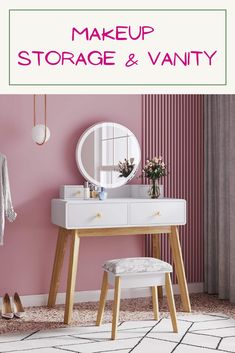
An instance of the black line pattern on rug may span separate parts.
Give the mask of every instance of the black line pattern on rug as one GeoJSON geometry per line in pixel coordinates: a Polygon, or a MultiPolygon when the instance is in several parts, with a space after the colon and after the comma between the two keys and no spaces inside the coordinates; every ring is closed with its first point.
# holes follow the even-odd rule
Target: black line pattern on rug
{"type": "Polygon", "coordinates": [[[230,319],[230,317],[226,315],[223,316],[219,314],[213,313],[205,313],[202,315],[208,315],[209,316],[222,318],[225,319],[223,318],[230,319]]]}
{"type": "MultiPolygon", "coordinates": [[[[62,344],[59,346],[54,345],[52,346],[48,346],[32,348],[31,347],[29,348],[14,349],[9,351],[9,350],[2,352],[0,352],[1,353],[7,353],[23,351],[27,351],[43,349],[50,348],[59,349],[61,349],[59,348],[63,346],[62,344]]],[[[82,342],[78,343],[69,343],[71,344],[67,343],[63,345],[69,346],[82,345],[87,344],[87,342],[82,342]]],[[[88,343],[98,343],[95,341],[91,342],[91,341],[88,343]]],[[[21,341],[20,339],[19,343],[21,341]]],[[[69,350],[70,352],[72,351],[70,350],[69,350]]],[[[8,343],[7,341],[6,343],[8,343]]]]}
{"type": "Polygon", "coordinates": [[[130,353],[137,347],[148,334],[164,319],[162,317],[156,324],[152,326],[150,330],[148,331],[147,332],[137,343],[133,348],[132,346],[132,349],[128,352],[130,353]]]}
{"type": "Polygon", "coordinates": [[[69,352],[72,353],[70,352],[75,353],[79,353],[79,351],[75,351],[68,349],[55,346],[51,347],[49,348],[51,348],[63,351],[69,352]]]}
{"type": "MultiPolygon", "coordinates": [[[[75,337],[76,333],[70,335],[69,333],[56,336],[47,336],[35,338],[33,336],[37,333],[44,330],[39,330],[32,332],[21,339],[9,341],[0,342],[0,352],[1,350],[1,345],[25,341],[25,343],[38,340],[39,346],[42,339],[61,338],[68,337],[80,340],[80,342],[76,342],[70,343],[66,342],[62,342],[57,345],[42,347],[15,349],[7,352],[35,352],[41,349],[51,349],[64,351],[72,353],[78,353],[83,351],[82,347],[85,343],[88,347],[96,346],[96,342],[101,346],[98,348],[94,348],[93,353],[122,352],[120,351],[131,353],[134,349],[140,345],[143,340],[155,327],[159,325],[162,320],[167,318],[163,317],[157,322],[154,320],[148,320],[146,321],[156,323],[151,326],[140,326],[123,328],[118,331],[125,334],[132,333],[136,330],[147,329],[143,336],[133,337],[117,338],[117,341],[128,341],[131,346],[134,342],[138,342],[131,348],[130,347],[122,348],[116,348],[114,349],[105,347],[105,344],[111,340],[107,338],[96,339],[87,337],[82,337],[83,334],[87,335],[103,334],[101,333],[110,334],[110,329],[100,331],[79,333],[81,334],[75,337]],[[104,347],[102,344],[103,341],[104,347]]],[[[163,341],[175,344],[175,347],[170,351],[172,353],[180,346],[196,347],[200,349],[207,349],[210,351],[231,353],[235,351],[235,347],[233,351],[219,348],[224,339],[229,338],[235,338],[235,334],[229,335],[224,337],[211,334],[209,332],[213,330],[218,332],[218,330],[234,329],[235,325],[222,327],[210,328],[208,329],[192,330],[193,323],[197,323],[200,321],[193,321],[178,319],[178,321],[188,322],[189,326],[181,337],[178,342],[173,340],[156,337],[147,337],[148,339],[158,341],[163,341]],[[189,341],[189,343],[183,342],[183,341],[187,334],[206,336],[216,338],[220,341],[215,341],[216,348],[201,345],[193,344],[189,341]]],[[[214,320],[204,320],[199,322],[212,322],[216,321],[224,324],[224,320],[231,319],[222,317],[224,319],[214,320]]],[[[119,328],[125,323],[130,321],[123,321],[118,324],[119,328]]],[[[83,326],[86,328],[94,328],[93,324],[92,326],[83,326]]],[[[216,318],[220,316],[210,315],[216,318]]],[[[143,333],[139,332],[140,336],[143,333]]],[[[161,332],[157,333],[161,335],[161,332]]]]}
{"type": "Polygon", "coordinates": [[[196,347],[200,348],[214,350],[218,350],[215,348],[206,346],[196,345],[187,343],[183,343],[182,341],[181,345],[189,346],[196,347]]]}
{"type": "Polygon", "coordinates": [[[85,340],[90,342],[91,340],[94,344],[94,342],[100,342],[100,340],[96,339],[92,338],[94,339],[90,338],[77,336],[70,335],[66,335],[69,337],[73,337],[72,338],[85,340]]]}
{"type": "Polygon", "coordinates": [[[116,326],[120,327],[125,321],[122,321],[116,326]]]}
{"type": "MultiPolygon", "coordinates": [[[[206,346],[202,346],[194,344],[187,343],[181,342],[180,345],[190,346],[195,347],[207,349],[217,350],[217,348],[210,347],[206,346]]],[[[178,343],[175,341],[173,341],[165,339],[150,337],[148,337],[148,338],[158,341],[158,340],[161,341],[172,343],[178,343]]],[[[177,347],[174,348],[174,349],[175,350],[177,347]]],[[[174,351],[170,352],[172,353],[174,351]]]]}
{"type": "MultiPolygon", "coordinates": [[[[16,339],[7,341],[2,341],[0,340],[0,346],[1,344],[10,343],[21,342],[24,338],[20,339],[16,339]]],[[[0,339],[1,339],[1,333],[0,335],[0,339]]],[[[0,353],[2,353],[1,351],[0,353]]]]}
{"type": "MultiPolygon", "coordinates": [[[[86,339],[91,341],[92,340],[94,341],[92,342],[108,342],[112,339],[108,338],[93,339],[88,339],[90,338],[86,339]]],[[[142,335],[140,336],[132,337],[120,338],[116,338],[115,341],[120,341],[134,339],[143,337],[142,336],[142,335]]],[[[111,334],[111,332],[107,331],[105,333],[111,334]]],[[[82,337],[76,337],[82,339],[84,338],[82,337]]],[[[73,345],[72,343],[71,345],[73,345]]]]}
{"type": "MultiPolygon", "coordinates": [[[[195,335],[201,335],[206,336],[213,337],[216,338],[214,337],[220,338],[224,338],[221,336],[209,334],[205,333],[207,334],[201,333],[199,333],[191,331],[188,333],[195,335]]],[[[230,335],[229,337],[231,337],[230,335]]]]}
{"type": "MultiPolygon", "coordinates": [[[[47,339],[58,338],[62,337],[66,337],[70,336],[74,338],[78,338],[77,337],[67,333],[67,334],[56,335],[50,336],[45,336],[27,339],[27,341],[33,341],[47,339]]],[[[40,332],[40,331],[41,330],[37,331],[40,332]]]]}
{"type": "Polygon", "coordinates": [[[175,350],[179,345],[179,343],[180,345],[182,341],[186,335],[187,334],[194,323],[192,323],[188,328],[179,341],[173,349],[171,353],[173,353],[175,350]]]}
{"type": "Polygon", "coordinates": [[[29,334],[25,337],[24,337],[19,341],[23,341],[26,340],[30,337],[39,332],[41,330],[36,330],[38,331],[35,331],[29,334]]]}
{"type": "Polygon", "coordinates": [[[191,346],[200,348],[204,348],[209,350],[213,350],[217,352],[223,352],[230,353],[234,353],[234,351],[229,351],[221,349],[218,350],[217,348],[206,347],[200,346],[190,345],[192,344],[181,343],[181,345],[191,346]]]}
{"type": "MultiPolygon", "coordinates": [[[[104,353],[122,351],[126,351],[130,349],[130,347],[126,347],[128,348],[121,348],[113,349],[98,351],[94,351],[91,353],[104,353]]],[[[67,348],[53,346],[52,348],[55,348],[61,350],[70,352],[75,353],[80,353],[82,352],[66,349],[67,348]]],[[[128,352],[130,353],[130,351],[128,352]]]]}
{"type": "MultiPolygon", "coordinates": [[[[145,329],[146,327],[146,329],[151,327],[157,323],[156,319],[155,321],[154,319],[154,324],[150,326],[139,326],[135,328],[125,328],[118,331],[120,332],[127,331],[137,329],[145,329]]],[[[164,318],[160,319],[161,320],[164,318]]],[[[128,322],[127,320],[126,322],[128,322]]]]}
{"type": "MultiPolygon", "coordinates": [[[[224,338],[229,338],[234,336],[227,336],[227,337],[223,337],[221,338],[219,343],[216,348],[205,346],[196,345],[182,342],[180,341],[177,345],[171,352],[172,353],[176,349],[179,344],[182,345],[196,347],[210,350],[214,350],[218,352],[234,353],[235,351],[229,351],[222,349],[218,349],[219,344],[220,344],[223,339],[224,338]]],[[[175,341],[159,338],[149,337],[147,338],[152,339],[158,341],[162,341],[172,343],[178,343],[175,341]]],[[[220,338],[221,337],[215,336],[209,336],[212,337],[220,338]]],[[[188,333],[190,333],[191,332],[186,332],[186,334],[184,336],[188,333]]]]}
{"type": "Polygon", "coordinates": [[[220,319],[218,320],[219,319],[209,320],[203,320],[197,321],[185,320],[180,318],[180,319],[177,320],[180,321],[195,323],[208,322],[220,321],[218,322],[223,321],[225,321],[231,318],[220,319]]]}
{"type": "Polygon", "coordinates": [[[60,347],[54,346],[50,348],[57,349],[63,351],[70,352],[71,353],[71,352],[75,353],[79,353],[79,351],[75,351],[68,349],[60,347]]]}
{"type": "Polygon", "coordinates": [[[122,348],[120,349],[119,347],[118,349],[110,350],[100,351],[96,351],[92,353],[103,353],[116,352],[123,351],[127,351],[131,348],[122,348]]]}
{"type": "Polygon", "coordinates": [[[223,337],[221,337],[216,347],[217,351],[219,348],[219,346],[223,339],[223,337]]]}
{"type": "Polygon", "coordinates": [[[178,341],[168,340],[170,339],[159,338],[148,336],[147,338],[149,339],[162,341],[172,343],[178,343],[178,341]]]}
{"type": "Polygon", "coordinates": [[[225,327],[218,327],[216,328],[202,329],[193,330],[190,332],[194,333],[195,332],[204,331],[219,330],[224,329],[235,328],[235,326],[227,326],[225,327]]]}
{"type": "MultiPolygon", "coordinates": [[[[42,347],[45,348],[56,348],[61,350],[65,350],[67,351],[79,353],[78,351],[75,351],[71,349],[64,348],[64,346],[71,346],[71,347],[75,346],[79,344],[80,345],[88,344],[88,342],[83,342],[85,343],[78,343],[67,344],[67,343],[63,345],[62,344],[57,346],[57,345],[52,346],[54,347],[42,347]]],[[[115,351],[124,350],[128,350],[133,348],[127,347],[126,348],[108,349],[110,350],[105,349],[105,350],[94,351],[93,353],[102,353],[115,351]]],[[[91,339],[89,343],[103,343],[109,342],[112,340],[108,339],[106,340],[107,339],[99,341],[93,341],[91,339]]],[[[114,341],[125,341],[135,339],[139,337],[134,337],[136,338],[125,338],[117,339],[114,341]]]]}

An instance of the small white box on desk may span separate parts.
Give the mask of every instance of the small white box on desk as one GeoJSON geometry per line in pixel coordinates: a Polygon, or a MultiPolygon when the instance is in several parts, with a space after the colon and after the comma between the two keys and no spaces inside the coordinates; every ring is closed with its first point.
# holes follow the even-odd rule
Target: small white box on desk
{"type": "Polygon", "coordinates": [[[84,199],[84,186],[82,185],[62,185],[64,186],[60,186],[60,198],[63,199],[84,199]]]}

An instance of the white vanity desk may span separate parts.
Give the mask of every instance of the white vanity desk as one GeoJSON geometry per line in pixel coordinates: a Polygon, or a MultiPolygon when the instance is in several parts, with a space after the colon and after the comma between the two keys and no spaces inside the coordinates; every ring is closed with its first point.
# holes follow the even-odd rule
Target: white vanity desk
{"type": "Polygon", "coordinates": [[[85,237],[94,236],[92,237],[105,236],[144,234],[153,234],[153,256],[160,257],[159,234],[168,234],[174,263],[184,310],[190,312],[191,310],[185,273],[177,225],[184,225],[186,222],[186,201],[182,199],[162,199],[122,198],[109,198],[103,202],[96,199],[84,200],[74,200],[52,199],[52,223],[59,227],[59,231],[50,288],[48,303],[49,308],[55,305],[66,245],[69,236],[71,236],[70,258],[68,272],[64,323],[69,324],[72,318],[73,302],[76,278],[80,238],[85,237]]]}

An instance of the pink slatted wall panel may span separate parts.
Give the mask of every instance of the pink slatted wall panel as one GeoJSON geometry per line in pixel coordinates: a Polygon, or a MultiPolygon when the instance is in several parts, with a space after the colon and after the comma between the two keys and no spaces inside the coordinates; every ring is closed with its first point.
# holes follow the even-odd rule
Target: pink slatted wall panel
{"type": "MultiPolygon", "coordinates": [[[[168,167],[169,175],[161,180],[164,185],[164,189],[165,197],[183,198],[187,200],[187,225],[180,228],[180,235],[183,254],[188,282],[203,282],[203,96],[199,95],[143,95],[142,100],[143,145],[142,148],[144,158],[162,155],[168,167]]],[[[162,236],[162,258],[167,261],[171,261],[167,237],[162,236]]],[[[151,237],[146,237],[145,251],[147,256],[151,256],[151,237]]]]}

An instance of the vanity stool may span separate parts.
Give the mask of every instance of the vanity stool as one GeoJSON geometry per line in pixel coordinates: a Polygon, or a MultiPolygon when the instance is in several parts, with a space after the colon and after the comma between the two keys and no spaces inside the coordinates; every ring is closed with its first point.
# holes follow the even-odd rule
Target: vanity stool
{"type": "Polygon", "coordinates": [[[100,326],[102,322],[106,298],[109,284],[114,285],[114,298],[113,309],[112,328],[111,339],[114,340],[116,339],[118,321],[120,304],[120,294],[121,288],[150,287],[152,288],[152,294],[154,317],[155,320],[159,320],[158,296],[157,286],[161,286],[165,285],[167,298],[170,314],[173,330],[174,332],[178,332],[176,313],[175,305],[171,282],[170,274],[172,271],[172,266],[168,263],[155,258],[145,257],[140,257],[136,258],[124,258],[107,261],[103,266],[104,271],[98,311],[96,325],[100,326]]]}

